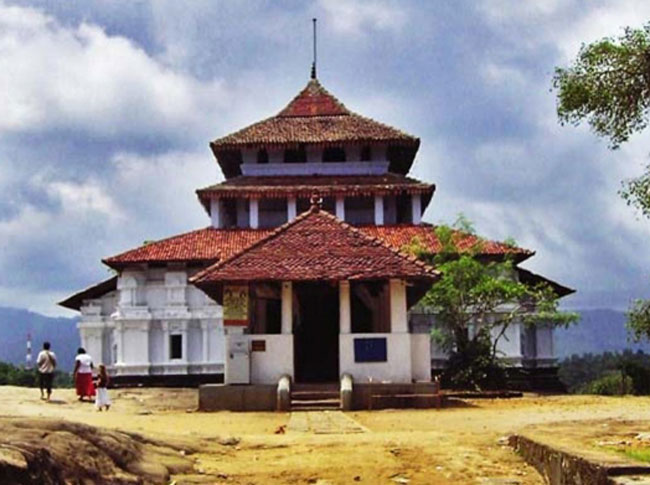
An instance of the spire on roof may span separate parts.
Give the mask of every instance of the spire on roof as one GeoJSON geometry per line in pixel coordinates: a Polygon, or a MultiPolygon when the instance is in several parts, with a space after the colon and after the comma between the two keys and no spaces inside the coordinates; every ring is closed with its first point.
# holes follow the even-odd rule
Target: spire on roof
{"type": "Polygon", "coordinates": [[[316,79],[316,71],[317,51],[317,47],[316,24],[317,20],[318,19],[314,18],[312,19],[313,25],[313,60],[311,70],[311,79],[316,79]]]}

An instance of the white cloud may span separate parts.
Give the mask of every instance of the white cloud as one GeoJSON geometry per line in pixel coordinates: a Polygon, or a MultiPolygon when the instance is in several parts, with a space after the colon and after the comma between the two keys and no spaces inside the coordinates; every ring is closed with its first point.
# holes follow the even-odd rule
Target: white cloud
{"type": "Polygon", "coordinates": [[[112,36],[96,25],[83,23],[76,27],[64,27],[53,18],[31,8],[9,7],[0,5],[0,104],[3,108],[3,115],[0,119],[0,132],[35,132],[51,129],[66,129],[92,133],[102,136],[129,136],[162,133],[171,136],[182,126],[184,136],[198,130],[205,130],[205,122],[227,99],[225,88],[220,81],[200,82],[188,76],[177,73],[148,56],[146,52],[124,37],[112,36]]]}
{"type": "Polygon", "coordinates": [[[370,33],[372,31],[381,31],[396,32],[401,30],[406,24],[408,16],[404,8],[404,3],[392,2],[381,0],[318,0],[319,7],[323,9],[326,15],[326,21],[334,31],[344,34],[357,36],[370,33]]]}

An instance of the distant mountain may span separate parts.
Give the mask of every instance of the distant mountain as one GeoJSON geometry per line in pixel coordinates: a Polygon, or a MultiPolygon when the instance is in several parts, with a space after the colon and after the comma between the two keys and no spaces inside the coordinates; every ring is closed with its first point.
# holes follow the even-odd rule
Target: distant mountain
{"type": "Polygon", "coordinates": [[[626,317],[623,312],[609,309],[598,309],[594,310],[578,310],[582,317],[579,323],[567,329],[558,329],[555,334],[555,354],[561,360],[574,354],[580,355],[587,353],[598,354],[608,351],[613,352],[628,349],[636,350],[640,349],[650,354],[650,343],[635,344],[629,341],[625,325],[626,317]]]}
{"type": "Polygon", "coordinates": [[[76,351],[80,344],[79,334],[76,325],[78,318],[55,318],[49,317],[23,309],[0,307],[0,361],[9,362],[20,365],[25,363],[27,333],[30,333],[32,338],[32,353],[34,361],[45,340],[50,341],[59,363],[59,369],[72,371],[76,351]]]}

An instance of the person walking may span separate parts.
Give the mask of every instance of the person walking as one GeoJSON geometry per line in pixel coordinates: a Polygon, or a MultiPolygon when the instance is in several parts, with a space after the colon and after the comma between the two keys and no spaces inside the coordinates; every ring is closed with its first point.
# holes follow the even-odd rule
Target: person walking
{"type": "Polygon", "coordinates": [[[41,396],[41,399],[50,400],[54,375],[54,371],[57,365],[56,356],[50,349],[50,342],[47,341],[43,343],[43,350],[40,351],[37,357],[37,364],[39,376],[39,384],[41,396]]]}
{"type": "Polygon", "coordinates": [[[95,382],[97,394],[95,401],[95,405],[98,411],[101,411],[103,407],[107,411],[109,410],[111,403],[107,388],[109,381],[109,377],[106,368],[104,364],[100,364],[98,367],[98,371],[97,378],[95,382]]]}
{"type": "Polygon", "coordinates": [[[75,366],[73,374],[74,376],[76,391],[79,401],[83,401],[85,397],[91,397],[95,396],[95,390],[92,377],[93,368],[93,364],[91,356],[87,354],[84,348],[79,347],[75,359],[75,366]]]}

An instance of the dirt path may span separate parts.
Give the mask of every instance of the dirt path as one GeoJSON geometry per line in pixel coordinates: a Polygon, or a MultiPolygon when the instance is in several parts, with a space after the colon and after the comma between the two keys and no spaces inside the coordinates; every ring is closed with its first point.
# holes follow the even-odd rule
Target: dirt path
{"type": "Polygon", "coordinates": [[[201,445],[195,457],[195,474],[174,477],[179,485],[185,483],[268,484],[307,483],[318,484],[361,483],[461,484],[490,483],[490,479],[511,479],[495,483],[543,484],[543,480],[499,439],[528,427],[560,422],[579,428],[582,422],[593,420],[611,421],[632,420],[647,424],[650,417],[650,398],[616,398],[571,396],[469,401],[462,407],[432,410],[352,412],[347,414],[369,432],[337,435],[287,431],[290,413],[196,413],[196,391],[150,389],[112,391],[114,405],[108,413],[97,412],[91,404],[77,402],[70,390],[55,390],[53,404],[38,400],[38,391],[12,387],[0,387],[0,415],[49,417],[141,433],[161,439],[189,439],[201,445]]]}

